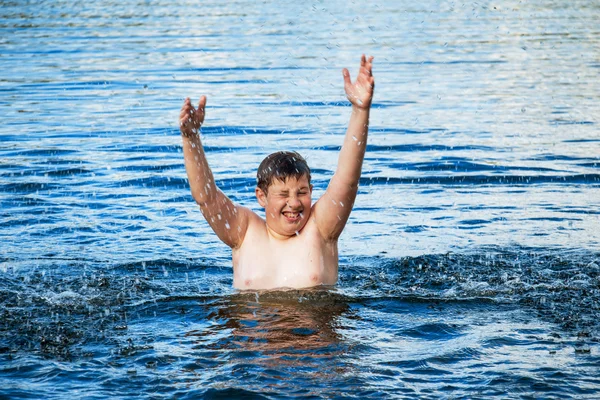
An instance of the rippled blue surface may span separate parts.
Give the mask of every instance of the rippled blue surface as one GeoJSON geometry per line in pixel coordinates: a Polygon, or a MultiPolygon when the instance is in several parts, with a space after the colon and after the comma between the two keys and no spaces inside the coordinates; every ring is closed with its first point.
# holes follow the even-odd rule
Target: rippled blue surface
{"type": "Polygon", "coordinates": [[[600,392],[600,323],[600,155],[599,6],[595,0],[481,3],[378,1],[371,3],[333,1],[297,2],[116,1],[2,1],[0,32],[0,398],[122,398],[275,397],[422,398],[597,398],[600,392]],[[340,282],[335,288],[267,293],[236,293],[231,286],[230,253],[205,224],[188,190],[176,120],[184,97],[209,96],[204,143],[219,185],[233,199],[260,212],[253,196],[255,170],[266,153],[292,148],[306,156],[314,172],[315,195],[320,197],[333,173],[350,111],[344,98],[341,69],[348,66],[353,76],[361,53],[375,55],[376,96],[371,118],[371,133],[356,206],[340,242],[340,282]]]}

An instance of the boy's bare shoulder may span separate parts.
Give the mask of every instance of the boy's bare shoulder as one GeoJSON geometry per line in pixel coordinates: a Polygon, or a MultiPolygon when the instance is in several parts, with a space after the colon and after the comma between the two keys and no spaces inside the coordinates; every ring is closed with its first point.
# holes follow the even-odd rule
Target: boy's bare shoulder
{"type": "Polygon", "coordinates": [[[262,218],[255,212],[249,208],[244,206],[238,206],[238,212],[244,213],[247,219],[248,224],[247,226],[247,230],[254,230],[258,228],[266,228],[266,221],[262,218]]]}

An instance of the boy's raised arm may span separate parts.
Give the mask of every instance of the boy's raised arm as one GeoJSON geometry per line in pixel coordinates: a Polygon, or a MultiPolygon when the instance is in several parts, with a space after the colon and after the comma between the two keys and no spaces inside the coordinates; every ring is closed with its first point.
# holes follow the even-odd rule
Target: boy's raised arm
{"type": "Polygon", "coordinates": [[[199,131],[205,116],[206,97],[202,95],[197,109],[192,106],[190,99],[186,98],[180,113],[179,122],[183,140],[183,150],[186,170],[192,195],[199,206],[206,220],[217,235],[224,243],[233,248],[240,247],[247,230],[250,210],[235,204],[216,186],[213,175],[206,158],[201,141],[199,131]]]}
{"type": "Polygon", "coordinates": [[[327,240],[337,240],[341,233],[348,219],[356,197],[367,142],[369,117],[375,82],[372,73],[372,65],[373,57],[366,58],[364,54],[361,58],[360,69],[355,82],[351,82],[350,74],[347,69],[343,68],[344,86],[347,97],[352,104],[352,112],[348,127],[340,153],[337,168],[323,197],[317,201],[313,210],[320,233],[327,240]]]}

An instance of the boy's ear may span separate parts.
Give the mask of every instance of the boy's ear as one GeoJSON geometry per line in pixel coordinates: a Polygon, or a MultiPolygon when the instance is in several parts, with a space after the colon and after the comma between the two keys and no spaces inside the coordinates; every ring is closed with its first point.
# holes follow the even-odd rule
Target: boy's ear
{"type": "Polygon", "coordinates": [[[263,190],[258,187],[256,187],[255,190],[255,194],[260,205],[264,208],[266,208],[267,204],[267,200],[266,195],[263,190]]]}

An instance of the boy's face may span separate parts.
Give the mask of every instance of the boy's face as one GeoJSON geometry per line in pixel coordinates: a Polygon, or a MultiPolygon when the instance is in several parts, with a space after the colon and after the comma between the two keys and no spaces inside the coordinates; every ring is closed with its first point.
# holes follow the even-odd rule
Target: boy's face
{"type": "Polygon", "coordinates": [[[293,236],[303,228],[308,220],[311,209],[311,201],[312,185],[310,185],[306,176],[302,176],[299,180],[294,177],[289,177],[285,182],[275,178],[269,186],[266,195],[260,188],[256,188],[256,194],[259,204],[265,208],[266,220],[268,228],[275,233],[282,236],[287,237],[293,236]]]}

